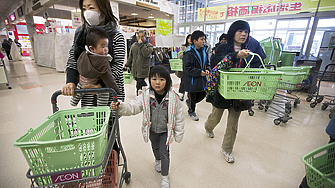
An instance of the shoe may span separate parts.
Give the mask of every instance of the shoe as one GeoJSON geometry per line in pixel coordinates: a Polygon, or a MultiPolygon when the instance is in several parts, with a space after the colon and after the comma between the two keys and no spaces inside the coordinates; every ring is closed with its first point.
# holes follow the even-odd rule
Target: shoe
{"type": "Polygon", "coordinates": [[[210,138],[214,138],[214,134],[213,131],[207,131],[206,129],[206,135],[210,138]]]}
{"type": "Polygon", "coordinates": [[[194,121],[198,121],[199,119],[195,112],[191,113],[189,113],[188,116],[194,121]]]}
{"type": "Polygon", "coordinates": [[[161,187],[162,188],[169,188],[169,180],[168,176],[162,176],[161,187]]]}
{"type": "Polygon", "coordinates": [[[232,154],[228,152],[226,152],[222,149],[221,148],[221,152],[225,157],[226,161],[229,163],[234,163],[234,158],[232,154]]]}
{"type": "Polygon", "coordinates": [[[155,169],[157,172],[161,172],[161,160],[156,160],[155,163],[155,169]]]}

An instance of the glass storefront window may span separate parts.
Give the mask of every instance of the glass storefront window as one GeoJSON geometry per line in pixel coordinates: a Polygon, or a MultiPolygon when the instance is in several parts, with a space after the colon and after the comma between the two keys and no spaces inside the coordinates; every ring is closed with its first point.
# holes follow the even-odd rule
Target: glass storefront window
{"type": "Polygon", "coordinates": [[[258,30],[269,29],[273,29],[275,28],[275,24],[276,20],[274,19],[270,19],[272,20],[260,20],[254,21],[254,25],[253,29],[250,30],[258,30]]]}
{"type": "Polygon", "coordinates": [[[318,27],[335,27],[335,18],[331,18],[327,19],[319,19],[318,23],[318,27]]]}
{"type": "Polygon", "coordinates": [[[301,28],[305,29],[306,28],[308,23],[308,19],[304,19],[302,20],[290,20],[289,27],[290,28],[301,28]]]}

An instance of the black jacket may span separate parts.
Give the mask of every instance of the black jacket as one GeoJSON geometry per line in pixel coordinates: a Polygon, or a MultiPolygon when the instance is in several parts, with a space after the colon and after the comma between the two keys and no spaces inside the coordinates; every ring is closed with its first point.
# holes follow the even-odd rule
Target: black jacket
{"type": "Polygon", "coordinates": [[[4,41],[2,44],[2,46],[5,50],[6,51],[8,52],[9,50],[10,52],[11,46],[7,41],[4,41]]]}
{"type": "Polygon", "coordinates": [[[201,76],[201,72],[203,71],[210,70],[210,66],[207,55],[206,50],[207,47],[205,45],[201,50],[204,61],[201,61],[201,57],[198,56],[200,55],[198,52],[194,46],[195,45],[192,45],[188,47],[184,53],[183,58],[183,79],[185,90],[185,91],[190,92],[198,92],[205,91],[206,81],[207,83],[206,76],[201,76]]]}

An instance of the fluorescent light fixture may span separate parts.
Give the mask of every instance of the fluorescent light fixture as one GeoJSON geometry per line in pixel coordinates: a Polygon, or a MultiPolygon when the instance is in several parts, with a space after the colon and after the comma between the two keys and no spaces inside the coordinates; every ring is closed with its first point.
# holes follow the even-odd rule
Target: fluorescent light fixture
{"type": "Polygon", "coordinates": [[[139,15],[137,13],[132,13],[131,15],[135,16],[139,15]]]}
{"type": "Polygon", "coordinates": [[[155,17],[151,16],[148,16],[149,19],[153,19],[155,17]]]}

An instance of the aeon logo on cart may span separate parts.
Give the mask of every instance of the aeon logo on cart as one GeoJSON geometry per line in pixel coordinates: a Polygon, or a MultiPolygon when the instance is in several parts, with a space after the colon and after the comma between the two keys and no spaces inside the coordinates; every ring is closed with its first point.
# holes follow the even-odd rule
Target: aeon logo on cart
{"type": "Polygon", "coordinates": [[[80,171],[78,172],[73,172],[64,174],[52,175],[51,178],[53,183],[58,183],[70,181],[75,180],[82,179],[81,173],[80,171]]]}
{"type": "Polygon", "coordinates": [[[251,81],[247,81],[243,86],[253,86],[254,87],[261,86],[262,82],[251,81]]]}

